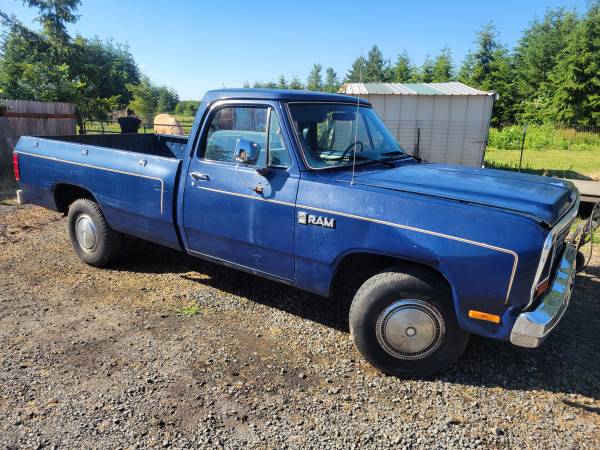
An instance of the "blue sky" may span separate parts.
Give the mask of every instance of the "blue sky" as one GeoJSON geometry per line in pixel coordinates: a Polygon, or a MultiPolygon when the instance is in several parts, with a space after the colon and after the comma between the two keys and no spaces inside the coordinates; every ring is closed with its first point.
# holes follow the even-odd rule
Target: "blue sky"
{"type": "MultiPolygon", "coordinates": [[[[206,2],[187,0],[146,2],[129,0],[84,0],[79,10],[80,19],[70,30],[87,37],[98,36],[129,44],[132,53],[144,72],[155,82],[173,87],[183,99],[200,99],[206,90],[223,87],[240,87],[245,82],[275,80],[281,73],[289,79],[294,73],[304,80],[314,62],[333,67],[342,78],[355,57],[375,44],[380,47],[385,57],[393,59],[405,48],[415,63],[421,63],[428,53],[434,57],[445,44],[452,49],[455,61],[460,62],[473,43],[475,31],[491,20],[496,24],[503,42],[512,47],[518,41],[521,32],[534,17],[542,17],[546,9],[561,6],[585,12],[585,0],[459,0],[451,1],[433,0],[416,2],[371,0],[362,2],[340,1],[235,1],[223,0],[206,2]]],[[[0,9],[14,14],[25,23],[33,25],[35,11],[24,7],[19,0],[3,0],[0,9]]]]}

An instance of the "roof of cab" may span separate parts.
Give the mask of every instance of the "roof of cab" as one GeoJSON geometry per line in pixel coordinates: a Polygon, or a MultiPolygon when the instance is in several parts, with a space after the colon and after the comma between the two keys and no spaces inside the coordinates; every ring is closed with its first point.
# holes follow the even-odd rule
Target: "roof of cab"
{"type": "MultiPolygon", "coordinates": [[[[258,99],[262,100],[293,101],[337,102],[348,102],[357,103],[357,98],[352,96],[339,94],[311,91],[304,90],[272,89],[242,88],[238,89],[222,89],[207,91],[204,97],[204,101],[208,103],[218,100],[231,99],[229,98],[240,99],[258,99]]],[[[371,105],[365,100],[360,98],[360,103],[364,105],[371,105]]]]}

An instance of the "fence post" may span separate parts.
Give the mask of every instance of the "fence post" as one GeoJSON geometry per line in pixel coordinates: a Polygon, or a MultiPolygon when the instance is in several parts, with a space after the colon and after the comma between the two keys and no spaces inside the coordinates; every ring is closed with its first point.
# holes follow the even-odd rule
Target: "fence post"
{"type": "Polygon", "coordinates": [[[527,124],[525,124],[523,129],[523,133],[521,147],[520,152],[519,171],[520,172],[522,167],[522,163],[524,148],[525,141],[527,129],[527,124]]]}

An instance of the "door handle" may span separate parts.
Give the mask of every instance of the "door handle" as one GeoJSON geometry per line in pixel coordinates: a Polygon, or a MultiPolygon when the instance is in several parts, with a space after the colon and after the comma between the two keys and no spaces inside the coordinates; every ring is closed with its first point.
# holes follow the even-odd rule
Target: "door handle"
{"type": "Polygon", "coordinates": [[[196,172],[191,172],[190,175],[194,180],[201,181],[209,181],[210,179],[209,175],[204,173],[196,172]]]}

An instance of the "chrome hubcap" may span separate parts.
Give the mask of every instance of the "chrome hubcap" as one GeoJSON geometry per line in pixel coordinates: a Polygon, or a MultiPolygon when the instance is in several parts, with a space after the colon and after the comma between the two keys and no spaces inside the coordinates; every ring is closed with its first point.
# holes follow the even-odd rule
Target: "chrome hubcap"
{"type": "Polygon", "coordinates": [[[75,225],[75,230],[77,241],[82,250],[86,252],[92,252],[95,248],[97,243],[96,228],[93,221],[88,215],[82,213],[77,219],[75,225]]]}
{"type": "Polygon", "coordinates": [[[379,343],[388,354],[401,359],[421,359],[434,352],[441,344],[445,331],[444,319],[438,310],[428,303],[420,300],[412,299],[396,301],[385,309],[378,318],[376,325],[376,335],[379,343]]]}

